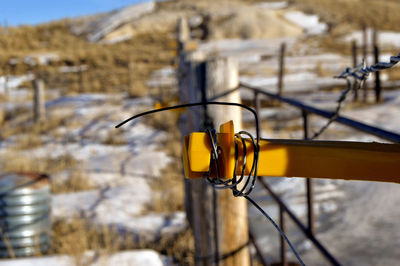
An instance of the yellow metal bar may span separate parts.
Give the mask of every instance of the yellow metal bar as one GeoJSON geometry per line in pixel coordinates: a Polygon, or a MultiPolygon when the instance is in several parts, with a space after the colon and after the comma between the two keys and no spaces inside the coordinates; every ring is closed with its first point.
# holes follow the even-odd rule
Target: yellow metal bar
{"type": "MultiPolygon", "coordinates": [[[[261,140],[257,175],[262,176],[295,177],[327,178],[400,183],[400,144],[367,143],[332,141],[279,140],[261,140]]],[[[204,133],[193,133],[185,140],[184,157],[187,178],[196,178],[201,177],[209,170],[211,147],[208,135],[204,133]]],[[[221,129],[222,133],[218,133],[217,139],[218,145],[221,150],[219,163],[222,177],[231,178],[233,173],[235,157],[233,126],[222,125],[221,129]]],[[[245,139],[247,159],[245,173],[249,173],[254,159],[253,146],[249,139],[245,139]]],[[[239,155],[237,175],[242,171],[243,157],[243,148],[240,140],[238,141],[239,155]]]]}

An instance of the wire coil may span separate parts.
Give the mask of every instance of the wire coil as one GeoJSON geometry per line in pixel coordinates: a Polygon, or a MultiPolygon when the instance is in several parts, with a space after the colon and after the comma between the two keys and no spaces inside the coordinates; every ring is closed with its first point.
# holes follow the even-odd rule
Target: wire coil
{"type": "Polygon", "coordinates": [[[235,134],[235,164],[231,179],[223,180],[221,177],[219,163],[221,151],[216,142],[216,134],[215,130],[205,130],[209,138],[212,150],[211,153],[210,166],[209,170],[204,177],[215,189],[232,189],[233,195],[236,197],[249,195],[254,188],[257,176],[257,172],[259,156],[258,144],[252,135],[246,131],[241,131],[235,134]],[[244,135],[248,136],[253,146],[253,161],[249,174],[245,177],[245,172],[247,160],[247,155],[246,140],[241,136],[244,135]],[[243,157],[240,176],[238,177],[236,172],[239,166],[239,145],[242,145],[243,157]],[[216,178],[209,177],[214,170],[216,174],[216,178]]]}

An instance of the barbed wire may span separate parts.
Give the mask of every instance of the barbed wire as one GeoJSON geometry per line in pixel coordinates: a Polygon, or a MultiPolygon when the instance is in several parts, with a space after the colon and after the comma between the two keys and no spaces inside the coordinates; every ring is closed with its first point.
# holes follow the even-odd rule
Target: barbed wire
{"type": "Polygon", "coordinates": [[[400,61],[400,53],[396,56],[391,56],[389,62],[379,62],[375,64],[368,67],[366,66],[365,59],[364,59],[362,64],[354,68],[349,68],[351,67],[346,68],[340,75],[335,77],[336,78],[342,78],[353,77],[361,81],[367,79],[367,78],[370,73],[379,72],[379,71],[391,68],[395,65],[400,61]]]}
{"type": "Polygon", "coordinates": [[[363,59],[363,62],[359,65],[353,68],[347,67],[340,75],[333,77],[339,79],[346,79],[347,83],[347,87],[341,94],[337,101],[337,105],[335,110],[333,114],[326,124],[320,128],[317,132],[315,132],[311,138],[312,140],[320,136],[330,125],[333,122],[339,117],[339,113],[342,107],[343,102],[346,100],[347,96],[350,92],[355,92],[363,86],[367,79],[370,73],[378,72],[384,70],[391,68],[399,62],[400,62],[400,53],[396,56],[391,56],[389,62],[379,62],[375,64],[368,67],[366,65],[365,59],[363,59]]]}
{"type": "Polygon", "coordinates": [[[337,101],[337,105],[335,110],[332,116],[331,117],[324,126],[323,126],[316,132],[313,135],[310,139],[312,140],[320,136],[330,125],[332,123],[339,117],[339,113],[341,109],[343,103],[346,99],[348,94],[352,91],[354,92],[358,90],[362,87],[365,80],[361,80],[361,82],[358,82],[355,80],[352,81],[349,77],[346,77],[347,84],[347,88],[343,91],[337,101]]]}

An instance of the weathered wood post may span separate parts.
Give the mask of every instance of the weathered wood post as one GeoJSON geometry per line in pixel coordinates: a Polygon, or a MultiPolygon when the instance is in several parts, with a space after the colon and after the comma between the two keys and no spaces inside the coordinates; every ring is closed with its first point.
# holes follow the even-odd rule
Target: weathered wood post
{"type": "MultiPolygon", "coordinates": [[[[234,266],[232,265],[243,266],[250,265],[250,259],[249,250],[247,245],[249,240],[248,235],[247,210],[247,203],[245,198],[241,197],[235,198],[232,194],[232,190],[227,190],[217,191],[217,215],[218,237],[220,258],[228,254],[234,254],[220,261],[220,265],[225,265],[234,266]]],[[[227,91],[235,88],[239,86],[238,61],[232,58],[218,58],[206,61],[206,92],[208,98],[213,97],[227,91]]],[[[210,114],[217,129],[221,124],[230,120],[234,120],[235,133],[242,129],[242,123],[241,108],[237,107],[216,106],[211,108],[210,114]]],[[[240,97],[238,90],[217,100],[219,101],[232,102],[240,103],[240,97]]]]}
{"type": "MultiPolygon", "coordinates": [[[[378,71],[376,72],[375,73],[375,99],[376,103],[380,102],[381,100],[381,87],[380,72],[378,71]]],[[[376,28],[373,32],[373,44],[374,58],[374,62],[376,65],[379,61],[379,53],[378,38],[378,34],[376,28]]]]}
{"type": "MultiPolygon", "coordinates": [[[[368,63],[367,60],[368,53],[367,52],[368,45],[367,42],[368,42],[367,37],[367,28],[365,24],[363,24],[362,29],[363,44],[362,49],[363,59],[366,65],[368,63]]],[[[364,82],[363,85],[362,89],[363,91],[363,102],[366,102],[367,100],[367,82],[364,82]]]]}
{"type": "Polygon", "coordinates": [[[188,23],[186,18],[179,18],[178,21],[177,37],[178,45],[178,55],[184,48],[184,44],[188,41],[190,40],[190,31],[188,23]]]}
{"type": "MultiPolygon", "coordinates": [[[[190,180],[185,180],[185,205],[186,215],[193,232],[195,243],[195,265],[215,265],[217,260],[216,246],[214,233],[213,192],[212,188],[204,179],[190,180]]],[[[185,45],[189,40],[190,36],[187,21],[182,17],[178,22],[178,51],[179,61],[177,74],[180,98],[180,103],[195,102],[199,102],[201,93],[200,83],[204,80],[204,72],[200,71],[205,64],[201,62],[204,58],[202,54],[198,52],[190,52],[186,50],[187,46],[185,45]]],[[[183,136],[202,129],[202,117],[203,119],[202,109],[200,108],[188,108],[184,115],[180,117],[180,129],[183,136]]]]}
{"type": "MultiPolygon", "coordinates": [[[[357,50],[357,44],[356,40],[353,40],[352,43],[351,52],[352,50],[352,58],[353,68],[354,68],[358,65],[357,50]]],[[[355,90],[354,92],[354,96],[353,101],[357,101],[358,99],[358,90],[355,90]]]]}
{"type": "Polygon", "coordinates": [[[280,47],[279,62],[278,82],[278,95],[281,96],[282,96],[284,84],[283,80],[284,78],[284,67],[285,67],[284,63],[286,48],[286,44],[284,43],[282,43],[280,47]]]}
{"type": "Polygon", "coordinates": [[[33,87],[34,91],[34,101],[33,106],[34,110],[34,121],[39,122],[44,120],[46,115],[45,104],[45,85],[42,79],[38,78],[35,78],[32,82],[33,87]]]}
{"type": "MultiPolygon", "coordinates": [[[[186,180],[185,186],[186,212],[193,232],[195,243],[195,265],[214,265],[217,259],[217,251],[215,239],[214,215],[213,206],[213,188],[207,183],[205,179],[199,179],[195,180],[186,180]]],[[[182,103],[189,102],[201,102],[201,83],[204,78],[202,71],[203,63],[195,58],[194,54],[186,54],[186,63],[185,61],[186,70],[183,77],[180,99],[182,103]]],[[[185,113],[182,119],[183,129],[181,129],[183,135],[187,135],[195,131],[199,131],[203,130],[203,116],[202,107],[196,108],[189,108],[185,113]]]]}

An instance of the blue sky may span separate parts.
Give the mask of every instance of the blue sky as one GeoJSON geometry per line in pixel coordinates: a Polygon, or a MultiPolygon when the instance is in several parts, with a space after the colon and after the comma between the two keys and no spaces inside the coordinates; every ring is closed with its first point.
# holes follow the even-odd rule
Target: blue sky
{"type": "Polygon", "coordinates": [[[10,25],[16,26],[23,24],[35,24],[68,17],[74,17],[108,11],[135,3],[147,1],[145,0],[0,0],[0,23],[3,27],[6,21],[10,25]]]}

